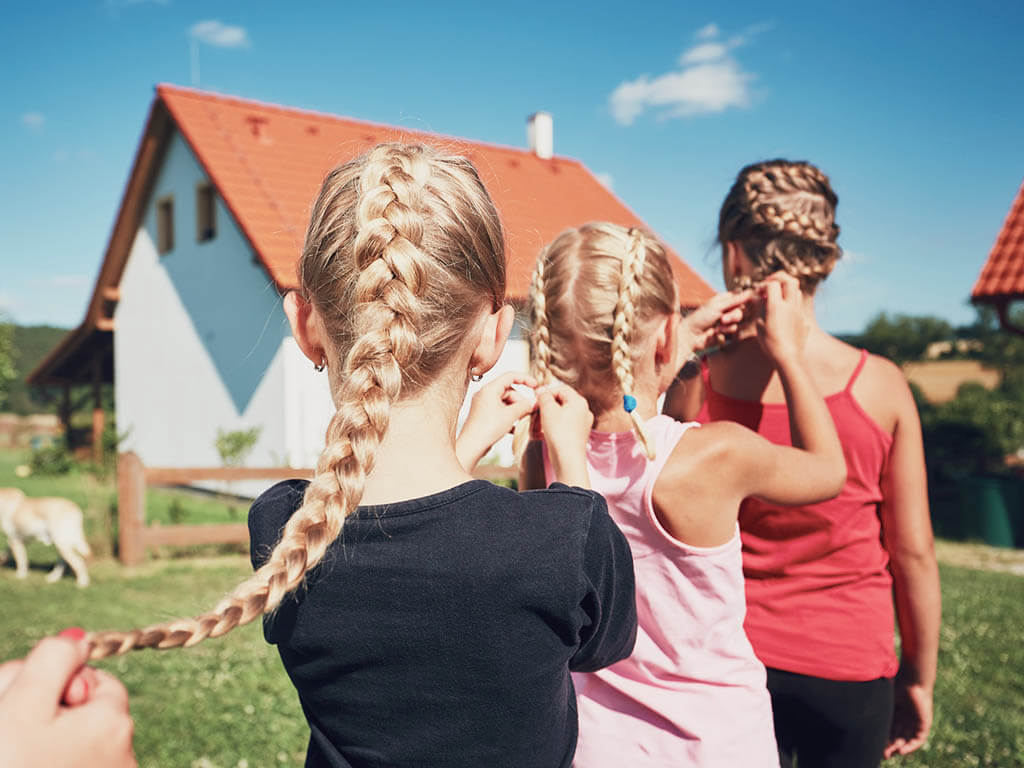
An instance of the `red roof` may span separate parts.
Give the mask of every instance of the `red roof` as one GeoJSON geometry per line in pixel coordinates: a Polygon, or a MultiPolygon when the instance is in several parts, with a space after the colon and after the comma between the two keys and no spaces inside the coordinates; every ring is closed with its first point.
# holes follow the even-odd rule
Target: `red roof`
{"type": "Polygon", "coordinates": [[[992,250],[980,274],[972,292],[972,299],[980,301],[1024,298],[1024,182],[1019,191],[992,250]]]}
{"type": "MultiPolygon", "coordinates": [[[[503,219],[508,247],[508,294],[516,299],[527,296],[533,265],[540,248],[563,230],[593,220],[605,220],[631,227],[644,224],[578,161],[562,157],[542,160],[529,150],[504,147],[267,104],[168,85],[158,85],[157,98],[162,101],[274,281],[283,289],[296,286],[296,267],[312,202],[327,171],[379,142],[397,140],[428,143],[468,157],[475,164],[503,219]]],[[[694,306],[713,294],[708,285],[681,260],[672,255],[682,304],[694,306]]]]}

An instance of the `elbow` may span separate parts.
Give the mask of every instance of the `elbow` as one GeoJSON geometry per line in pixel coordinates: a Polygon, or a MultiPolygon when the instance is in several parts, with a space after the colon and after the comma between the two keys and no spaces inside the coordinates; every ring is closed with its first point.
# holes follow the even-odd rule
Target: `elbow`
{"type": "Polygon", "coordinates": [[[832,457],[828,462],[825,474],[830,482],[828,498],[833,498],[839,495],[846,483],[848,475],[847,465],[844,457],[841,453],[838,457],[832,457]]]}

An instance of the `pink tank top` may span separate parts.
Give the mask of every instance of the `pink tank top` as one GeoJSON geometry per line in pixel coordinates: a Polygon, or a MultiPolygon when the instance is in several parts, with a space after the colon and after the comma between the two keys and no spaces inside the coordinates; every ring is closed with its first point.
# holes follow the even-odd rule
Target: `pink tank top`
{"type": "MultiPolygon", "coordinates": [[[[579,739],[574,765],[580,767],[705,766],[709,768],[778,768],[778,760],[765,669],[755,656],[743,630],[745,605],[739,532],[726,545],[700,549],[675,540],[658,522],[651,499],[654,483],[679,440],[695,423],[683,424],[661,414],[647,422],[656,450],[656,460],[648,461],[633,433],[591,433],[587,455],[592,487],[606,498],[612,516],[631,544],[635,567],[639,626],[635,650],[629,658],[598,672],[574,675],[579,717],[579,739]]],[[[545,466],[548,479],[553,479],[546,451],[545,466]]]]}
{"type": "MultiPolygon", "coordinates": [[[[739,512],[748,610],[745,627],[759,658],[769,667],[833,680],[862,681],[895,675],[898,665],[894,647],[894,615],[887,553],[881,541],[879,505],[883,498],[881,479],[893,438],[881,429],[855,400],[851,390],[869,355],[864,351],[844,390],[825,398],[842,443],[849,476],[839,495],[830,501],[799,507],[776,507],[753,498],[744,501],[739,512]]],[[[790,445],[789,413],[786,404],[766,404],[727,397],[712,389],[707,365],[702,365],[706,398],[697,420],[701,422],[728,420],[743,424],[776,444],[790,445]]]]}

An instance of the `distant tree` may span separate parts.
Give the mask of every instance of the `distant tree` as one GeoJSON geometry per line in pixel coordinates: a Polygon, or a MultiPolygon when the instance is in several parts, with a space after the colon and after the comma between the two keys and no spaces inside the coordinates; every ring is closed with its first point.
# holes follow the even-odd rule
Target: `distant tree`
{"type": "MultiPolygon", "coordinates": [[[[976,340],[982,343],[977,350],[969,355],[987,364],[1005,371],[1011,367],[1024,365],[1024,337],[1007,331],[1001,327],[996,310],[991,305],[975,304],[976,318],[974,323],[956,329],[955,334],[958,338],[976,340]]],[[[1019,307],[1010,311],[1011,321],[1018,326],[1024,326],[1024,309],[1019,307]]]]}
{"type": "Polygon", "coordinates": [[[922,358],[929,345],[935,342],[954,339],[953,327],[945,320],[930,316],[889,315],[883,312],[872,319],[861,334],[850,339],[852,343],[865,348],[871,352],[888,358],[898,363],[902,363],[922,358]]]}
{"type": "Polygon", "coordinates": [[[6,406],[11,384],[17,376],[17,371],[15,367],[15,361],[16,349],[14,345],[14,326],[0,314],[0,410],[6,406]]]}

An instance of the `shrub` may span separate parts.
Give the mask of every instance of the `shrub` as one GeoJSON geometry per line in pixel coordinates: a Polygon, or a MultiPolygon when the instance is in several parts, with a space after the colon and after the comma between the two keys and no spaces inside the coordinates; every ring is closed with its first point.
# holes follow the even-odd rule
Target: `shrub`
{"type": "Polygon", "coordinates": [[[75,464],[73,457],[67,447],[66,440],[60,439],[33,448],[30,458],[29,463],[33,473],[41,475],[60,475],[67,474],[71,471],[75,464]]]}

